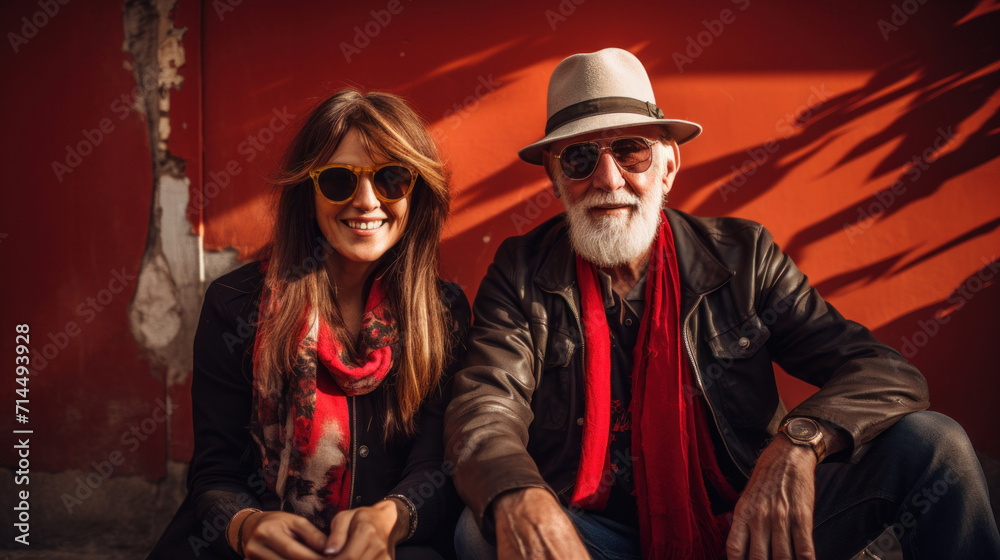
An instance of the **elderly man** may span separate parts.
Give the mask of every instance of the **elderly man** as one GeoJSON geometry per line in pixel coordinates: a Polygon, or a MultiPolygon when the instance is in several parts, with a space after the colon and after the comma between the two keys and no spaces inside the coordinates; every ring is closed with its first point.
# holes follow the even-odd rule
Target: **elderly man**
{"type": "Polygon", "coordinates": [[[921,558],[994,558],[1000,549],[980,467],[964,431],[950,419],[927,411],[926,380],[897,353],[826,303],[761,225],[736,218],[698,218],[664,207],[681,164],[679,146],[701,134],[700,125],[663,118],[642,63],[625,50],[609,49],[568,57],[557,66],[550,80],[545,138],[519,151],[521,159],[544,167],[567,211],[525,235],[504,241],[478,292],[467,361],[457,378],[446,418],[447,451],[456,466],[455,484],[469,507],[455,535],[460,557],[601,558],[884,558],[919,551],[921,558]],[[789,413],[776,390],[772,362],[821,389],[789,413]]]}

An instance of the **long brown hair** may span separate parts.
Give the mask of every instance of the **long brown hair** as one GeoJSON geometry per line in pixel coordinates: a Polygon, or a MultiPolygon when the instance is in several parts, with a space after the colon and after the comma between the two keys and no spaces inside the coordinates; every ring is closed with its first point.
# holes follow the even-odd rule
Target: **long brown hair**
{"type": "Polygon", "coordinates": [[[287,148],[274,183],[279,191],[276,219],[265,282],[272,299],[260,318],[257,354],[261,371],[277,373],[254,380],[259,390],[268,394],[283,381],[277,377],[293,370],[300,334],[304,326],[307,307],[315,309],[333,326],[335,333],[348,348],[355,348],[341,315],[324,259],[333,251],[316,222],[314,190],[308,171],[327,162],[349,129],[358,130],[369,156],[411,164],[420,174],[411,196],[408,223],[399,241],[380,260],[371,276],[379,276],[400,331],[400,356],[394,356],[394,370],[379,389],[385,397],[385,439],[397,434],[414,435],[418,407],[437,385],[451,350],[451,319],[442,299],[438,282],[439,242],[450,201],[447,175],[424,121],[398,96],[380,92],[362,93],[353,89],[343,89],[326,99],[311,111],[287,148]]]}

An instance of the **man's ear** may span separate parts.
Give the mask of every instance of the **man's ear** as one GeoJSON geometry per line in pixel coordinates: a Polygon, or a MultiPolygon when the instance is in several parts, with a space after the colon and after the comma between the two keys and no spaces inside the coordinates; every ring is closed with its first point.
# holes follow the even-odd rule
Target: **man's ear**
{"type": "Polygon", "coordinates": [[[668,194],[672,188],[673,180],[680,168],[680,154],[678,144],[672,140],[663,141],[664,146],[670,155],[667,162],[667,167],[662,177],[664,192],[664,197],[668,194]]]}
{"type": "Polygon", "coordinates": [[[679,171],[681,162],[679,146],[674,140],[667,141],[667,146],[672,150],[673,154],[673,167],[669,171],[674,174],[679,171]]]}

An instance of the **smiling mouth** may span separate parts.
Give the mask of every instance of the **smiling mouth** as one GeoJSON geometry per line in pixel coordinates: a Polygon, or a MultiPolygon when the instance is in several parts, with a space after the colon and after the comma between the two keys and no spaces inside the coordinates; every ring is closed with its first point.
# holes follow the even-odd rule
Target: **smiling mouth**
{"type": "Polygon", "coordinates": [[[380,228],[385,222],[385,220],[370,221],[366,221],[344,220],[344,223],[349,227],[353,229],[366,230],[372,230],[380,228]]]}

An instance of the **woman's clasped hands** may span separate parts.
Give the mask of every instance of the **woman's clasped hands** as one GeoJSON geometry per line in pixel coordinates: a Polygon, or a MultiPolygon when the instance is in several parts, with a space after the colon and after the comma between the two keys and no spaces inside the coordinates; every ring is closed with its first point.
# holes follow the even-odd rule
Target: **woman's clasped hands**
{"type": "Polygon", "coordinates": [[[341,511],[331,521],[329,537],[303,517],[292,513],[271,511],[251,514],[245,521],[242,536],[244,557],[251,560],[388,560],[395,559],[395,545],[406,536],[409,524],[409,515],[405,507],[394,499],[387,499],[373,505],[341,511]]]}

